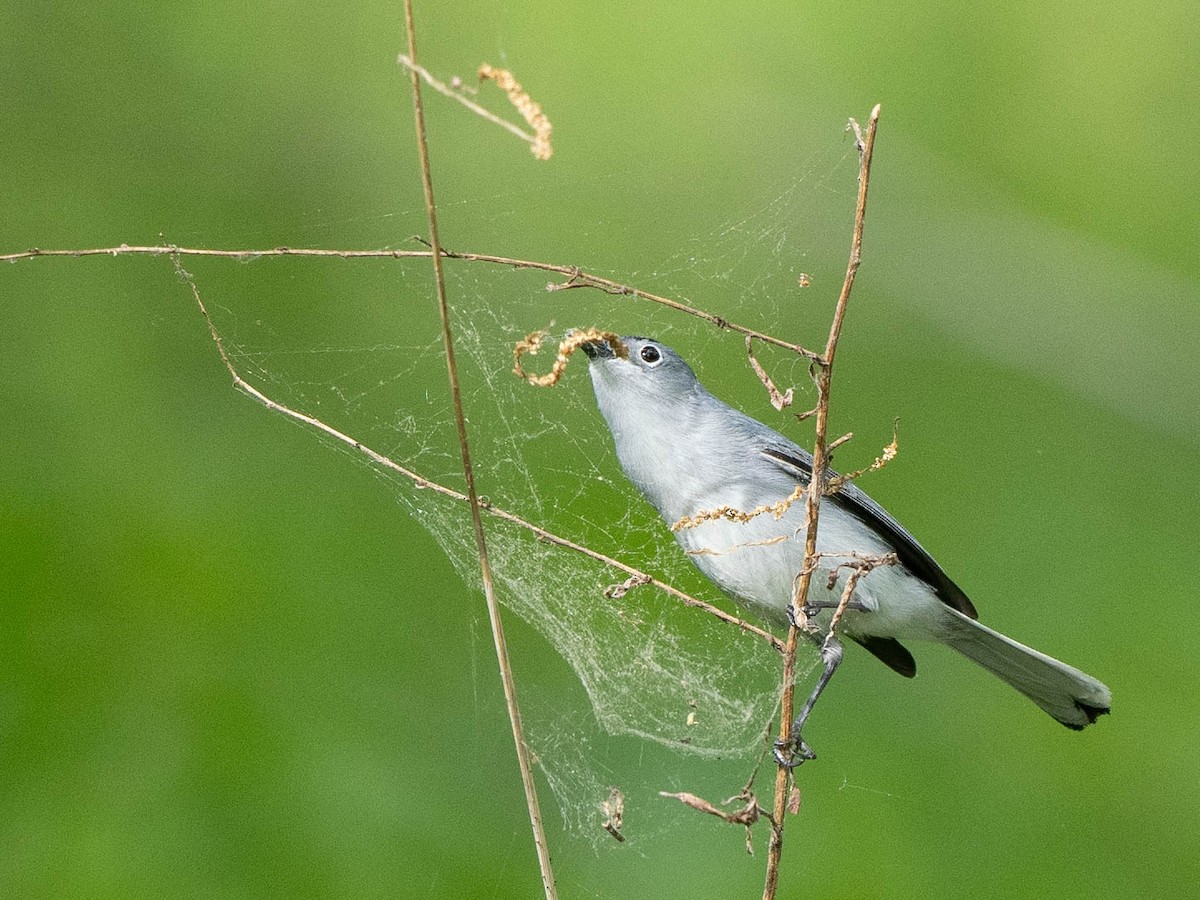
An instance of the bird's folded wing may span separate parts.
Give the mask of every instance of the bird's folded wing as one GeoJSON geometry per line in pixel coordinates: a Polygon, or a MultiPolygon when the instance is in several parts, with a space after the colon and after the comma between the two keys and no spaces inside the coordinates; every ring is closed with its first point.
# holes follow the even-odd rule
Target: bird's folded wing
{"type": "MultiPolygon", "coordinates": [[[[895,551],[900,561],[909,572],[927,582],[935,591],[938,597],[949,606],[972,618],[979,617],[968,597],[946,574],[934,559],[899,522],[869,496],[852,484],[846,483],[828,499],[841,506],[882,537],[895,551]]],[[[811,480],[812,468],[812,455],[795,445],[769,445],[761,451],[763,456],[804,484],[811,480]]]]}

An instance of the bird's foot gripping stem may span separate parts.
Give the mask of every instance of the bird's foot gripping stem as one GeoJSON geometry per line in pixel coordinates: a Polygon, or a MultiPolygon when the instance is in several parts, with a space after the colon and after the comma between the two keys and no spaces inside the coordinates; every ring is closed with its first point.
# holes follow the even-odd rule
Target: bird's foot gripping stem
{"type": "Polygon", "coordinates": [[[788,768],[794,768],[808,760],[815,759],[815,753],[802,738],[801,731],[818,698],[825,688],[841,661],[844,653],[842,645],[835,635],[831,633],[824,640],[820,652],[824,668],[817,683],[791,727],[787,738],[775,740],[773,756],[779,765],[788,768]]]}
{"type": "MultiPolygon", "coordinates": [[[[806,619],[810,620],[824,610],[830,609],[835,610],[841,606],[841,600],[811,600],[806,602],[802,610],[806,619]]],[[[871,610],[860,600],[852,600],[845,604],[844,609],[865,612],[871,610]]],[[[799,627],[794,609],[790,604],[785,611],[790,625],[799,627]]]]}

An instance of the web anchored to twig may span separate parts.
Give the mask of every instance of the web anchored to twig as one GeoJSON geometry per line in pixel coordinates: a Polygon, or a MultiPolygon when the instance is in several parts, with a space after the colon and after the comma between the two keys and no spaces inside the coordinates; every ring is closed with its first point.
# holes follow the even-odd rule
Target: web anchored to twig
{"type": "MultiPolygon", "coordinates": [[[[582,555],[626,574],[628,578],[624,584],[607,588],[602,594],[611,599],[621,599],[633,588],[643,585],[653,586],[688,607],[702,611],[721,621],[758,638],[778,652],[783,651],[783,641],[764,629],[684,592],[670,584],[611,557],[548,530],[486,500],[481,500],[481,509],[485,514],[528,531],[541,541],[582,555]]],[[[272,399],[244,379],[235,365],[203,301],[193,275],[182,267],[178,257],[172,257],[176,272],[187,284],[204,319],[222,362],[231,376],[236,387],[267,408],[315,429],[352,448],[374,463],[407,479],[420,489],[429,490],[459,502],[467,503],[469,498],[466,494],[424,476],[317,418],[272,399]]]]}
{"type": "MultiPolygon", "coordinates": [[[[798,639],[804,627],[808,586],[817,568],[815,541],[820,496],[837,492],[848,481],[885,464],[895,453],[895,439],[871,466],[839,477],[828,470],[828,452],[841,441],[827,441],[830,374],[850,292],[859,262],[871,152],[879,110],[875,108],[865,131],[852,124],[860,152],[859,189],[851,256],[828,341],[820,352],[741,324],[686,303],[569,266],[496,255],[453,251],[439,245],[427,161],[424,172],[430,209],[430,243],[413,250],[296,248],[244,249],[185,248],[168,244],[56,250],[34,249],[0,256],[0,262],[53,257],[167,255],[188,287],[223,363],[236,387],[262,405],[327,435],[419,489],[471,510],[485,590],[490,580],[486,541],[497,539],[494,530],[506,525],[536,538],[538,544],[570,551],[575,565],[603,566],[621,574],[598,581],[593,590],[616,608],[630,603],[626,596],[644,587],[702,613],[726,634],[741,633],[773,659],[783,656],[781,741],[787,738],[791,722],[798,639]],[[240,260],[284,256],[367,259],[430,259],[439,269],[446,262],[548,272],[556,278],[546,289],[555,292],[589,289],[625,299],[646,301],[745,336],[747,360],[778,411],[790,406],[794,389],[780,390],[754,354],[754,342],[791,351],[810,369],[817,387],[816,432],[812,483],[823,488],[801,489],[757,510],[724,508],[702,511],[675,525],[684,529],[714,518],[744,519],[760,515],[781,515],[791,504],[805,500],[807,525],[805,566],[798,574],[793,613],[797,624],[784,641],[758,626],[679,589],[641,566],[634,566],[537,523],[537,516],[519,515],[508,502],[498,503],[477,493],[470,475],[470,449],[464,428],[460,433],[468,490],[457,490],[412,468],[407,458],[383,452],[303,410],[304,404],[283,403],[249,381],[207,309],[195,277],[182,266],[184,257],[210,257],[240,260]]],[[[682,790],[668,795],[696,809],[748,829],[761,819],[771,828],[764,898],[775,896],[786,815],[798,811],[799,797],[790,769],[779,768],[772,804],[760,804],[752,792],[753,778],[730,802],[736,806],[731,812],[682,790]]],[[[529,132],[505,122],[503,126],[520,135],[540,157],[549,156],[550,120],[505,70],[486,69],[483,74],[503,89],[527,121],[529,132]]],[[[604,340],[619,355],[620,337],[602,330],[580,330],[559,344],[552,368],[543,376],[522,369],[522,355],[534,352],[543,337],[531,336],[514,351],[517,373],[534,384],[551,384],[561,377],[573,352],[588,341],[604,340]]],[[[632,834],[625,820],[627,800],[618,786],[595,798],[592,809],[603,813],[591,823],[619,841],[632,834]]],[[[885,558],[851,558],[852,554],[836,554],[842,560],[832,574],[846,577],[830,632],[835,631],[858,583],[872,568],[894,562],[885,558]]],[[[415,93],[420,79],[482,115],[484,111],[460,89],[437,81],[416,63],[412,46],[401,61],[413,75],[415,93]]],[[[553,876],[536,802],[531,799],[530,810],[547,896],[554,896],[553,876]]],[[[497,606],[489,591],[489,612],[497,635],[497,652],[504,658],[497,606]]],[[[518,755],[525,752],[514,695],[511,707],[518,755]]],[[[701,704],[686,715],[685,731],[711,713],[701,704]]],[[[445,352],[453,380],[451,325],[446,317],[445,352]]],[[[528,793],[533,797],[531,771],[534,760],[523,765],[528,793]]],[[[768,707],[764,707],[757,721],[758,737],[768,707]]],[[[448,315],[443,295],[439,301],[444,316],[448,315]]],[[[686,739],[672,738],[677,746],[688,744],[686,739]]],[[[506,694],[514,686],[506,679],[506,694]]]]}

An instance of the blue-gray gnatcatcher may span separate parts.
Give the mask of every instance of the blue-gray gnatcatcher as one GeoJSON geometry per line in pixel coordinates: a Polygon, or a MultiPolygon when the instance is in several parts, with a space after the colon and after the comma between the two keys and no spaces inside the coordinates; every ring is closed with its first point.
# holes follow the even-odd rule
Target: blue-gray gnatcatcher
{"type": "MultiPolygon", "coordinates": [[[[598,405],[612,433],[618,460],[626,475],[669,524],[723,507],[746,512],[786,499],[811,478],[812,456],[776,431],[721,402],[703,387],[687,363],[669,347],[643,337],[624,337],[629,358],[620,358],[604,340],[583,344],[598,405]]],[[[1067,727],[1079,730],[1110,710],[1111,693],[1105,685],[1077,669],[1023,645],[979,623],[974,605],[921,546],[891,515],[852,484],[846,484],[822,502],[817,545],[820,571],[812,580],[806,613],[812,612],[810,621],[826,633],[846,576],[830,589],[827,575],[856,556],[895,554],[899,564],[875,568],[862,577],[838,629],[905,677],[915,675],[915,661],[900,640],[928,640],[947,644],[1002,679],[1067,727]]],[[[674,532],[695,565],[736,602],[778,626],[787,624],[795,580],[804,563],[805,529],[804,502],[793,502],[779,518],[769,511],[742,522],[719,516],[674,532]]],[[[801,726],[843,655],[835,638],[822,644],[823,674],[797,719],[790,738],[777,744],[776,759],[791,766],[815,756],[799,735],[801,726]]]]}

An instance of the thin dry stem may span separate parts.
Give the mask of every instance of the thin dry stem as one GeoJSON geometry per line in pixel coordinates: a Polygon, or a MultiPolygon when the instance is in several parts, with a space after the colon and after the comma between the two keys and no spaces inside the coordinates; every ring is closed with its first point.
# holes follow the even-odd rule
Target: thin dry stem
{"type": "MultiPolygon", "coordinates": [[[[681,302],[635,288],[603,277],[587,273],[575,268],[553,266],[531,263],[527,267],[556,272],[568,276],[565,282],[547,284],[547,290],[554,291],[582,288],[596,289],[612,295],[627,296],[656,303],[686,314],[698,317],[722,329],[734,331],[757,340],[792,351],[812,361],[820,360],[819,355],[800,344],[786,341],[772,335],[743,326],[716,315],[681,302]]],[[[461,254],[455,258],[488,259],[480,255],[461,254]]],[[[526,264],[512,263],[518,267],[522,267],[526,264]]]]}
{"type": "Polygon", "coordinates": [[[514,374],[535,386],[546,387],[556,385],[563,373],[572,354],[586,344],[602,341],[607,343],[618,358],[628,359],[628,349],[619,336],[612,332],[602,331],[592,328],[578,330],[574,330],[561,340],[553,367],[549,373],[541,375],[526,372],[522,366],[521,359],[524,354],[536,355],[549,333],[542,331],[533,332],[514,345],[514,374]]]}
{"type": "MultiPolygon", "coordinates": [[[[875,459],[873,463],[868,466],[846,474],[836,475],[830,478],[825,493],[829,494],[836,493],[845,484],[856,479],[865,474],[875,472],[881,469],[895,458],[898,452],[898,431],[894,428],[893,439],[883,450],[880,456],[875,459]]],[[[852,435],[848,435],[829,445],[829,451],[842,443],[852,435]]]]}
{"type": "Polygon", "coordinates": [[[753,370],[768,393],[771,404],[777,411],[781,411],[791,405],[793,401],[794,389],[790,387],[782,394],[754,355],[751,336],[747,335],[745,339],[745,344],[747,356],[753,370]]]}
{"type": "MultiPolygon", "coordinates": [[[[411,81],[414,118],[420,163],[444,352],[465,481],[486,603],[529,816],[546,900],[556,900],[557,894],[550,853],[541,814],[528,746],[525,738],[499,603],[495,591],[475,479],[456,363],[443,263],[419,75],[412,70],[411,81]]],[[[409,59],[416,65],[417,57],[412,0],[405,0],[404,7],[409,59]]]]}
{"type": "Polygon", "coordinates": [[[439,80],[424,68],[418,65],[405,54],[400,54],[397,61],[401,65],[420,76],[425,83],[437,92],[457,101],[477,115],[501,127],[520,138],[531,144],[531,150],[537,159],[547,159],[551,156],[550,141],[551,125],[544,115],[540,116],[540,128],[530,121],[531,127],[535,127],[534,133],[527,133],[518,126],[493,113],[452,87],[439,80]]]}
{"type": "MultiPolygon", "coordinates": [[[[443,247],[440,254],[446,259],[493,264],[520,270],[527,269],[548,272],[566,276],[569,282],[547,285],[547,291],[557,291],[568,287],[597,289],[609,294],[647,301],[699,318],[721,329],[739,333],[798,354],[814,362],[821,357],[805,347],[731,321],[720,316],[672,299],[582,271],[577,267],[487,254],[451,251],[443,247]]],[[[262,249],[224,249],[190,248],[171,245],[132,245],[122,244],[114,247],[77,249],[47,249],[36,248],[0,255],[0,262],[13,262],[32,258],[145,255],[207,256],[247,261],[262,257],[305,257],[350,259],[367,258],[427,258],[433,256],[433,250],[297,248],[281,247],[262,249]]]]}
{"type": "MultiPolygon", "coordinates": [[[[871,112],[865,136],[853,118],[849,123],[855,134],[860,156],[857,196],[850,254],[843,284],[834,313],[824,353],[816,360],[818,397],[811,478],[806,498],[806,540],[805,563],[792,599],[792,619],[784,649],[779,741],[788,740],[793,719],[797,648],[801,631],[806,629],[807,621],[804,611],[813,574],[819,513],[827,463],[827,439],[831,373],[849,298],[860,262],[872,154],[881,106],[876,105],[871,112]]],[[[769,841],[763,900],[774,900],[778,887],[785,819],[792,793],[789,789],[792,773],[790,768],[780,765],[776,774],[773,809],[774,814],[769,841]]]]}

